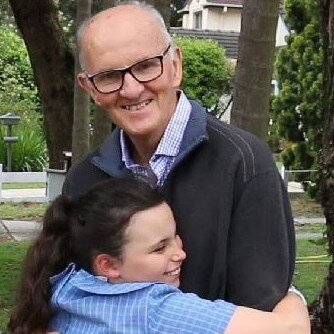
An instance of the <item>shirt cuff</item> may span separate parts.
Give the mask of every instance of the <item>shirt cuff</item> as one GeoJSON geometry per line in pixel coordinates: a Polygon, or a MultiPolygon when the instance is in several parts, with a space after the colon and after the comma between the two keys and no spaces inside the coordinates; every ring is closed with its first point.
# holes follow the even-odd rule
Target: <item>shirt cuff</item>
{"type": "Polygon", "coordinates": [[[288,288],[288,292],[294,293],[294,294],[298,295],[301,299],[303,301],[304,305],[307,305],[308,304],[304,296],[295,286],[291,285],[289,289],[288,288]]]}

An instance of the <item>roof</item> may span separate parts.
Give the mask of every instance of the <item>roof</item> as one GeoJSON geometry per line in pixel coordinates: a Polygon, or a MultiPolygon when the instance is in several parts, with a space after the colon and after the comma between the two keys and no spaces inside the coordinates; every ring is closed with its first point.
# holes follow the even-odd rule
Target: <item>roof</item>
{"type": "Polygon", "coordinates": [[[202,39],[211,39],[217,41],[226,51],[226,56],[231,59],[237,59],[238,43],[239,32],[234,32],[215,30],[208,30],[186,29],[178,27],[171,27],[170,30],[171,35],[186,37],[190,37],[202,39]]]}
{"type": "Polygon", "coordinates": [[[233,5],[242,6],[244,1],[242,0],[206,0],[207,4],[213,3],[214,4],[219,4],[227,6],[229,5],[233,5]]]}
{"type": "MultiPolygon", "coordinates": [[[[245,0],[206,0],[206,4],[212,3],[216,4],[227,5],[237,5],[242,6],[244,1],[245,0]]],[[[190,4],[191,0],[189,0],[185,2],[184,6],[186,6],[190,4]]]]}
{"type": "MultiPolygon", "coordinates": [[[[206,0],[203,4],[203,8],[210,7],[229,7],[242,8],[244,0],[206,0]]],[[[189,12],[189,6],[192,0],[188,0],[180,10],[178,10],[178,13],[183,13],[185,14],[189,12]]]]}

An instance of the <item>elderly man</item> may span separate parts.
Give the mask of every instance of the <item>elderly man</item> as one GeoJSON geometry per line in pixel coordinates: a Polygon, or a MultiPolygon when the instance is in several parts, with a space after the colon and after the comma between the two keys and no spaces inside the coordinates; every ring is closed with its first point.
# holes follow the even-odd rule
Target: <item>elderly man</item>
{"type": "Polygon", "coordinates": [[[293,221],[286,191],[267,146],[252,135],[234,127],[223,123],[211,116],[197,103],[189,100],[179,88],[182,78],[182,51],[174,45],[159,13],[150,7],[136,2],[124,3],[99,13],[86,22],[79,30],[80,55],[83,71],[77,76],[81,87],[88,92],[97,105],[103,108],[118,127],[104,143],[99,150],[92,153],[70,170],[63,188],[64,193],[76,198],[96,182],[112,177],[119,177],[132,174],[145,179],[164,193],[175,214],[178,232],[182,238],[187,257],[181,273],[181,290],[195,293],[206,299],[224,298],[237,304],[269,310],[285,295],[291,281],[294,267],[295,246],[293,221]]]}

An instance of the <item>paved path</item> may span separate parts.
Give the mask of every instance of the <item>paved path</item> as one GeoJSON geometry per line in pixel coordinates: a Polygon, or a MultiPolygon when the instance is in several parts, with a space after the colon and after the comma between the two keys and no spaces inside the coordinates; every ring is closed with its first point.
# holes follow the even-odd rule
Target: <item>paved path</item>
{"type": "Polygon", "coordinates": [[[32,221],[20,221],[0,220],[0,229],[3,233],[7,233],[13,240],[21,241],[19,240],[27,240],[32,239],[37,236],[39,232],[41,229],[42,225],[40,222],[32,221]]]}
{"type": "MultiPolygon", "coordinates": [[[[27,221],[5,220],[0,220],[0,232],[9,234],[13,240],[19,240],[32,239],[38,234],[41,229],[42,225],[40,222],[32,221],[27,221]]],[[[319,223],[325,223],[325,219],[323,217],[315,218],[297,217],[295,219],[295,223],[301,225],[319,223]]],[[[304,232],[297,232],[296,235],[297,238],[309,239],[322,238],[322,233],[304,232]]]]}
{"type": "Polygon", "coordinates": [[[2,189],[1,192],[1,201],[4,202],[21,202],[25,201],[30,202],[46,202],[47,200],[46,192],[46,188],[35,188],[37,189],[31,188],[33,189],[2,189]]]}

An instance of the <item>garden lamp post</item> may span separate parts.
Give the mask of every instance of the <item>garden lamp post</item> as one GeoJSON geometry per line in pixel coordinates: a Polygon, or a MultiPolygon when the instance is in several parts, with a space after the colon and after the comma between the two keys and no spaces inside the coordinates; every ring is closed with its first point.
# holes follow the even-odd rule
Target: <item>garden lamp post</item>
{"type": "Polygon", "coordinates": [[[7,136],[4,136],[4,140],[7,145],[7,172],[11,171],[12,151],[12,144],[18,141],[18,137],[17,136],[13,136],[12,131],[12,126],[18,124],[21,118],[13,113],[8,113],[0,117],[0,120],[3,124],[7,126],[7,136]]]}

